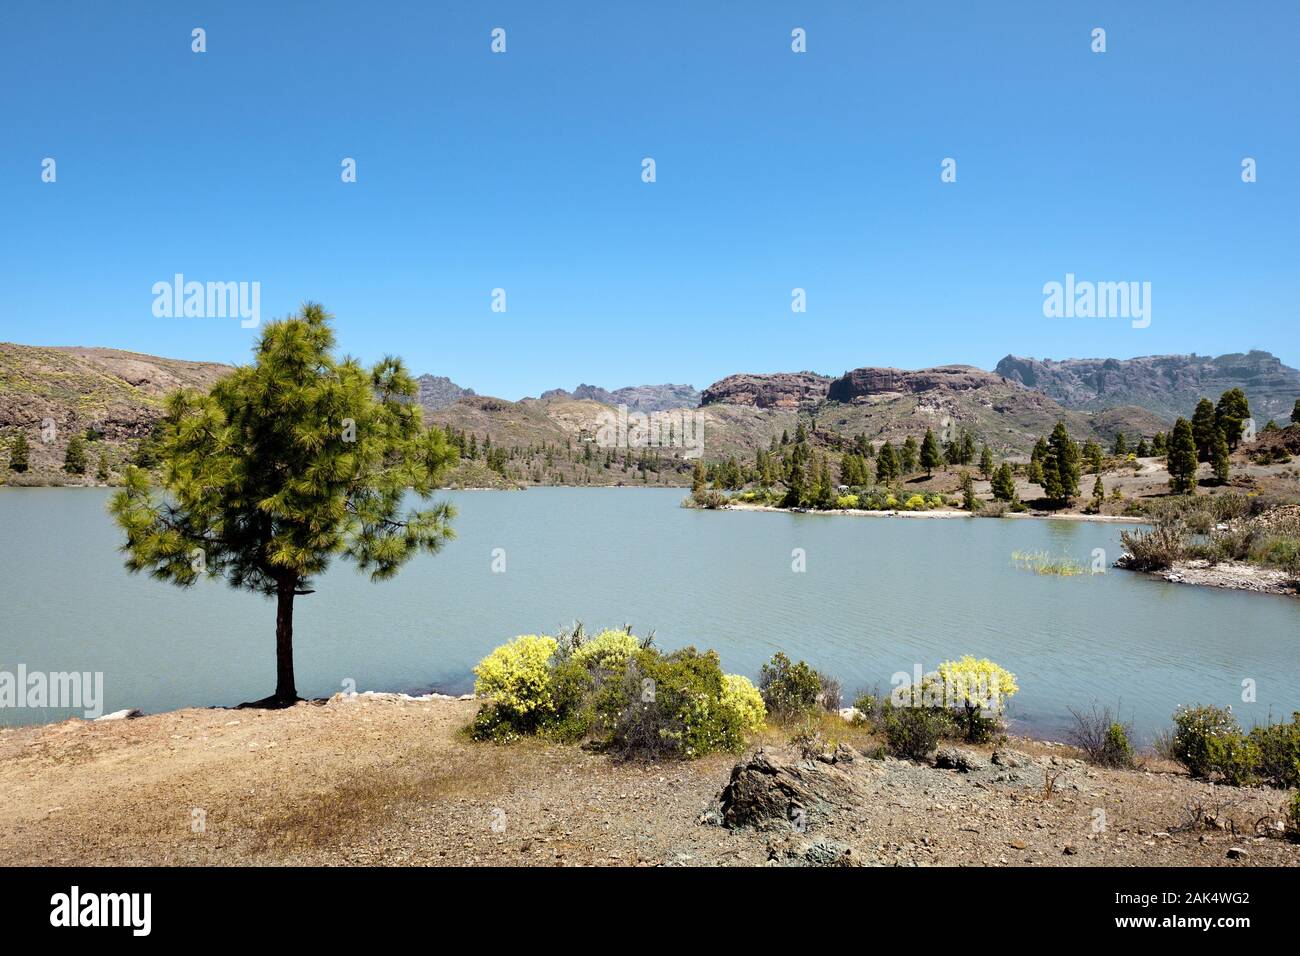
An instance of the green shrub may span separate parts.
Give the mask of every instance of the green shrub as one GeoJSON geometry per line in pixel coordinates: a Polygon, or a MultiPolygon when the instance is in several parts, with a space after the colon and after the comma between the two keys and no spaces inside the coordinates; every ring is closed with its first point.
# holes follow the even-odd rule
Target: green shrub
{"type": "Polygon", "coordinates": [[[594,747],[629,757],[695,757],[717,750],[739,750],[763,724],[766,713],[762,695],[746,677],[723,674],[716,652],[699,653],[691,647],[666,655],[636,639],[628,630],[608,630],[584,641],[580,627],[561,644],[550,637],[527,635],[495,649],[476,666],[476,692],[489,698],[469,728],[474,738],[504,741],[531,734],[567,742],[586,741],[594,747]]]}
{"type": "Polygon", "coordinates": [[[1300,792],[1291,796],[1289,800],[1284,806],[1284,812],[1286,827],[1286,833],[1291,840],[1300,842],[1300,792]]]}
{"type": "Polygon", "coordinates": [[[1300,712],[1293,713],[1291,722],[1282,722],[1252,729],[1248,737],[1259,751],[1258,770],[1260,778],[1271,786],[1283,788],[1300,788],[1300,712]]]}
{"type": "Polygon", "coordinates": [[[1241,737],[1241,728],[1229,709],[1205,705],[1180,708],[1174,715],[1175,729],[1173,743],[1173,757],[1184,766],[1192,776],[1206,778],[1216,768],[1212,766],[1210,740],[1224,737],[1241,737]]]}
{"type": "Polygon", "coordinates": [[[1248,786],[1257,782],[1257,770],[1260,758],[1260,751],[1255,743],[1239,734],[1224,734],[1208,737],[1207,742],[1207,759],[1210,769],[1222,776],[1223,782],[1235,786],[1248,786]]]}
{"type": "Polygon", "coordinates": [[[951,715],[944,708],[908,707],[887,707],[884,712],[882,724],[886,740],[885,746],[890,755],[902,759],[922,760],[935,750],[941,738],[951,735],[955,729],[951,715]]]}
{"type": "Polygon", "coordinates": [[[735,734],[734,711],[722,705],[724,681],[717,654],[712,651],[701,654],[691,646],[664,656],[651,649],[638,650],[628,662],[622,683],[607,685],[596,700],[598,743],[605,749],[625,757],[656,758],[671,756],[694,758],[718,749],[737,749],[744,741],[735,734]]]}
{"type": "Polygon", "coordinates": [[[778,719],[787,720],[811,713],[816,709],[822,690],[821,682],[816,672],[804,661],[793,662],[782,652],[777,652],[769,663],[762,665],[759,686],[768,712],[778,719]]]}
{"type": "Polygon", "coordinates": [[[581,641],[572,652],[572,660],[589,671],[596,672],[621,673],[625,667],[628,660],[640,647],[638,640],[627,630],[606,630],[591,638],[581,641]]]}
{"type": "Polygon", "coordinates": [[[1081,750],[1088,761],[1099,766],[1122,768],[1132,767],[1135,762],[1134,753],[1130,740],[1132,733],[1131,727],[1117,720],[1110,708],[1098,708],[1095,704],[1089,712],[1070,709],[1075,722],[1068,736],[1069,741],[1081,750]]]}

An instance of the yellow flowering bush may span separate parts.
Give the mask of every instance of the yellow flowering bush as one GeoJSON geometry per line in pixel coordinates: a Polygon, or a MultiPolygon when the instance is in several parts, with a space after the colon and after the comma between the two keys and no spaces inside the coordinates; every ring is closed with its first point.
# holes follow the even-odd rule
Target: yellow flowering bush
{"type": "Polygon", "coordinates": [[[970,655],[964,655],[959,661],[944,661],[937,667],[937,678],[942,687],[946,706],[958,710],[964,719],[967,740],[973,742],[987,740],[998,726],[1007,699],[1019,691],[1015,675],[988,659],[977,659],[970,655]]]}
{"type": "Polygon", "coordinates": [[[742,675],[724,674],[720,705],[727,716],[729,723],[744,734],[755,732],[763,726],[766,716],[766,709],[761,693],[750,680],[742,675]]]}
{"type": "Polygon", "coordinates": [[[693,758],[719,749],[740,750],[749,735],[763,726],[766,712],[761,692],[745,677],[723,674],[716,651],[699,652],[690,647],[665,654],[650,646],[642,647],[637,638],[626,630],[606,630],[585,641],[562,644],[549,636],[525,635],[495,649],[474,668],[476,693],[489,699],[469,727],[474,738],[506,741],[530,734],[566,742],[586,741],[591,746],[628,756],[693,758]]]}
{"type": "Polygon", "coordinates": [[[524,635],[495,649],[474,668],[476,695],[489,697],[495,706],[497,715],[518,729],[533,727],[555,710],[550,663],[558,645],[554,638],[542,635],[524,635]]]}
{"type": "Polygon", "coordinates": [[[574,650],[572,657],[574,662],[590,670],[598,669],[608,672],[622,671],[628,660],[639,648],[639,641],[625,630],[611,630],[604,631],[585,641],[574,650]]]}

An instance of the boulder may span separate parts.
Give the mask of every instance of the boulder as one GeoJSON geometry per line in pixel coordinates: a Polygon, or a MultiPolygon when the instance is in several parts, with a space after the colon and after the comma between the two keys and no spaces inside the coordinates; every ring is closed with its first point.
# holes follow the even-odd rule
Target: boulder
{"type": "Polygon", "coordinates": [[[822,823],[835,808],[859,802],[865,797],[862,788],[846,769],[854,760],[851,749],[840,747],[829,762],[786,756],[768,748],[762,748],[749,758],[738,762],[733,769],[728,783],[719,796],[720,810],[723,825],[729,828],[752,828],[757,829],[788,828],[800,831],[822,823]]]}
{"type": "Polygon", "coordinates": [[[934,760],[934,767],[942,769],[950,769],[962,772],[985,769],[988,765],[983,759],[974,753],[956,748],[951,747],[940,749],[936,754],[934,760]]]}

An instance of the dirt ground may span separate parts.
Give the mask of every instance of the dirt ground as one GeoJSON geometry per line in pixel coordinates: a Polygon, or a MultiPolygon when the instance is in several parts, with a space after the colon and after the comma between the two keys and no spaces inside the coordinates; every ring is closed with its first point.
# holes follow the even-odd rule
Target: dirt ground
{"type": "MultiPolygon", "coordinates": [[[[461,733],[479,704],[471,700],[416,700],[364,695],[278,710],[189,709],[132,719],[0,730],[0,857],[12,864],[740,865],[803,862],[817,845],[848,849],[853,862],[884,865],[1298,865],[1300,848],[1275,833],[1284,793],[1198,783],[1161,766],[1143,771],[1101,771],[1073,760],[1067,747],[1017,740],[1011,744],[1023,759],[1016,770],[990,765],[967,774],[900,761],[862,758],[853,763],[865,796],[799,833],[781,825],[775,832],[724,829],[710,811],[737,758],[733,755],[651,765],[624,763],[574,747],[528,741],[510,745],[474,743],[461,733]]],[[[772,731],[766,743],[784,749],[784,735],[772,731]]],[[[846,728],[845,742],[870,748],[846,728]]]]}

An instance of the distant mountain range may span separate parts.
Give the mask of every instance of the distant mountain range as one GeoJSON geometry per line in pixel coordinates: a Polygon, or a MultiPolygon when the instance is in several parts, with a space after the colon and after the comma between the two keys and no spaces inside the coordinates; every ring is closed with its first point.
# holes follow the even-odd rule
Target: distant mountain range
{"type": "MultiPolygon", "coordinates": [[[[837,377],[811,372],[730,375],[700,391],[689,385],[642,385],[612,389],[586,384],[515,402],[478,394],[442,376],[419,376],[419,399],[429,421],[491,438],[493,444],[530,449],[547,460],[547,478],[569,476],[546,448],[581,449],[617,405],[643,413],[696,409],[705,422],[705,458],[747,457],[802,421],[827,436],[866,434],[875,441],[900,440],[932,428],[941,436],[966,428],[1001,454],[1023,454],[1060,419],[1076,438],[1111,439],[1118,430],[1135,437],[1164,430],[1177,415],[1189,416],[1197,400],[1241,386],[1260,425],[1270,417],[1285,422],[1300,391],[1300,373],[1263,351],[1209,358],[1195,355],[1112,359],[1047,360],[1006,356],[992,372],[969,366],[951,365],[919,370],[861,366],[837,377]]],[[[93,436],[92,463],[102,454],[115,473],[161,413],[162,396],[179,386],[209,388],[230,366],[167,359],[109,349],[34,347],[0,343],[0,469],[16,428],[30,431],[33,473],[26,477],[0,473],[7,480],[58,481],[68,436],[86,431],[93,436]],[[56,423],[56,437],[48,443],[37,440],[39,427],[47,420],[56,423]]]]}
{"type": "Polygon", "coordinates": [[[581,383],[571,392],[561,389],[551,389],[540,396],[541,400],[556,399],[589,400],[612,406],[625,405],[630,411],[653,412],[679,408],[693,408],[700,404],[700,392],[692,386],[671,384],[630,386],[610,391],[600,387],[581,383]]]}
{"type": "Polygon", "coordinates": [[[1118,405],[1138,405],[1169,419],[1188,414],[1202,396],[1215,399],[1224,391],[1238,386],[1246,392],[1253,415],[1261,426],[1270,418],[1286,421],[1300,392],[1300,371],[1285,365],[1268,351],[1254,351],[1219,356],[1175,355],[1151,356],[1129,359],[1070,359],[1058,361],[1007,356],[996,365],[996,371],[1010,380],[1041,391],[1069,408],[1096,409],[1118,405]]]}

